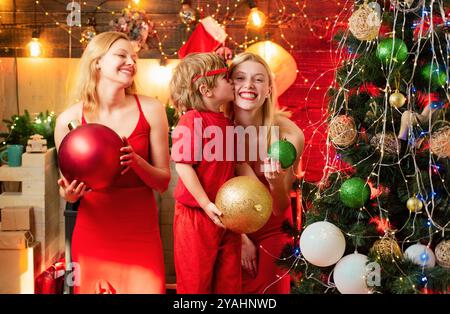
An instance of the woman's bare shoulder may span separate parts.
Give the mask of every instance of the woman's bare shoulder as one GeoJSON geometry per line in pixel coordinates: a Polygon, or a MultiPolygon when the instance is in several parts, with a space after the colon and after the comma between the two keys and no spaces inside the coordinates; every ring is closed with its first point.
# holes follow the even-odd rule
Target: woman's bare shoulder
{"type": "Polygon", "coordinates": [[[157,123],[161,122],[161,116],[165,116],[165,107],[158,99],[151,97],[146,96],[138,95],[138,98],[144,115],[151,125],[157,123]]]}
{"type": "Polygon", "coordinates": [[[75,119],[81,122],[82,110],[83,105],[82,102],[78,102],[72,105],[71,105],[65,110],[60,114],[59,114],[57,119],[57,123],[62,123],[66,124],[70,122],[75,119]]]}
{"type": "Polygon", "coordinates": [[[275,117],[274,124],[280,128],[280,138],[286,139],[294,145],[300,154],[303,149],[305,139],[303,132],[294,122],[287,117],[282,115],[280,115],[275,117]]]}

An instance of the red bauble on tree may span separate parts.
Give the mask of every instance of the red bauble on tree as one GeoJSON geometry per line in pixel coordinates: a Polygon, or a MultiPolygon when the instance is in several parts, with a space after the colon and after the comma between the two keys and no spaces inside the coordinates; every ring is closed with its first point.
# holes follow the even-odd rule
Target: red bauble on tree
{"type": "Polygon", "coordinates": [[[121,138],[111,129],[103,125],[94,123],[89,123],[76,128],[66,135],[62,141],[58,154],[59,167],[65,178],[70,182],[75,179],[86,184],[88,188],[95,190],[103,189],[111,185],[121,171],[120,160],[121,153],[120,149],[123,145],[121,138]]]}

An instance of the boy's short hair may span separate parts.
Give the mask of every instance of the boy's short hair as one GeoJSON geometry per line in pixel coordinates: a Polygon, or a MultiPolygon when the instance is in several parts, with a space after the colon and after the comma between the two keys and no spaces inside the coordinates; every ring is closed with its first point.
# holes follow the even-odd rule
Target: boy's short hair
{"type": "Polygon", "coordinates": [[[192,109],[202,111],[206,110],[202,98],[199,88],[203,84],[210,88],[216,87],[218,78],[226,75],[225,73],[218,75],[204,75],[209,71],[221,69],[227,66],[225,61],[220,56],[213,53],[192,53],[185,57],[181,61],[174,69],[172,78],[169,85],[171,101],[176,109],[180,112],[192,109]]]}

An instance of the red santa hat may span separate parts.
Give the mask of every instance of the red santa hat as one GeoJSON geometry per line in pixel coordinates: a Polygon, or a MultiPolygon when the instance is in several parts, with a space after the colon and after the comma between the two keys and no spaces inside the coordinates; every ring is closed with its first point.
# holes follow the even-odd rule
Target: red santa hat
{"type": "Polygon", "coordinates": [[[208,16],[199,22],[186,43],[179,49],[178,54],[180,59],[184,58],[184,57],[190,53],[199,52],[210,52],[214,51],[222,44],[223,44],[227,36],[225,31],[217,21],[212,18],[213,17],[208,16]]]}

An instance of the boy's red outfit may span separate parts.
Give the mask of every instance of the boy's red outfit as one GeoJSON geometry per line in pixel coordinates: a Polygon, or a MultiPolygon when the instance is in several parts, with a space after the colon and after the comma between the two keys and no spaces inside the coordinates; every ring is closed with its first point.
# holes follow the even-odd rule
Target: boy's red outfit
{"type": "MultiPolygon", "coordinates": [[[[221,228],[214,224],[187,189],[183,182],[179,178],[174,194],[176,200],[174,222],[174,255],[177,280],[177,293],[183,294],[200,293],[241,293],[241,235],[226,229],[221,228]]],[[[173,134],[172,159],[177,163],[184,163],[192,165],[203,188],[213,203],[218,190],[225,182],[234,176],[236,162],[234,156],[234,144],[233,137],[227,137],[227,126],[233,127],[233,123],[221,113],[209,112],[200,112],[196,110],[190,110],[181,117],[173,134]]]]}

